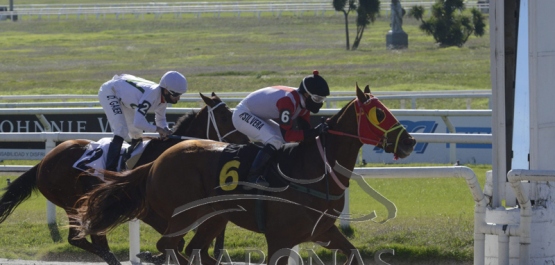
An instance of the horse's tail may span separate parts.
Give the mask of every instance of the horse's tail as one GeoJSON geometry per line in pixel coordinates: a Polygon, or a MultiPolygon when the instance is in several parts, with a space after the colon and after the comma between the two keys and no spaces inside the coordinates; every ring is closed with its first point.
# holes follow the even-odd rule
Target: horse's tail
{"type": "Polygon", "coordinates": [[[4,188],[5,192],[0,199],[0,224],[15,210],[15,208],[19,205],[24,201],[30,197],[31,193],[37,191],[37,183],[36,179],[38,164],[13,181],[8,187],[4,188]]]}
{"type": "Polygon", "coordinates": [[[80,198],[76,205],[79,205],[75,218],[80,221],[78,227],[80,234],[76,237],[81,238],[91,234],[100,235],[104,235],[118,225],[125,222],[136,218],[140,218],[147,212],[146,201],[146,182],[152,163],[149,163],[129,171],[120,173],[108,171],[104,172],[105,179],[110,180],[100,185],[80,198]]]}

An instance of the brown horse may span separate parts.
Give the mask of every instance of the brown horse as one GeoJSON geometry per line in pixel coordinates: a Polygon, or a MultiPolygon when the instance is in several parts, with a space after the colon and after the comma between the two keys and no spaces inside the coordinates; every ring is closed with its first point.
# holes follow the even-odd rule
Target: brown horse
{"type": "MultiPolygon", "coordinates": [[[[82,156],[91,141],[79,139],[65,141],[57,146],[43,158],[39,164],[23,174],[9,185],[0,199],[0,223],[4,221],[15,209],[18,205],[28,198],[34,190],[38,189],[49,201],[65,210],[68,215],[70,227],[68,239],[69,243],[99,256],[109,264],[120,264],[115,255],[111,253],[105,235],[91,235],[91,243],[85,239],[75,239],[78,232],[74,227],[77,223],[71,216],[75,214],[74,208],[76,201],[84,194],[103,181],[99,178],[93,176],[82,174],[82,171],[73,168],[74,163],[82,156]]],[[[248,143],[248,137],[236,131],[231,121],[232,112],[219,97],[212,93],[212,98],[199,94],[207,105],[199,111],[187,114],[181,117],[173,128],[173,136],[185,136],[197,138],[205,138],[236,143],[248,143]]],[[[181,141],[178,137],[174,139],[151,139],[135,166],[143,165],[154,160],[167,149],[181,141]]],[[[160,221],[154,214],[144,216],[143,221],[161,233],[165,231],[166,223],[160,221]]],[[[105,178],[109,179],[106,173],[105,178]]]]}
{"type": "MultiPolygon", "coordinates": [[[[318,242],[331,249],[337,249],[347,255],[355,248],[343,235],[334,224],[344,205],[344,191],[349,185],[349,176],[337,175],[336,166],[340,165],[349,170],[353,170],[360,148],[364,143],[376,145],[400,158],[404,158],[412,152],[415,141],[385,106],[376,98],[371,95],[367,85],[364,92],[357,87],[355,98],[327,121],[329,131],[315,140],[308,139],[296,145],[289,145],[286,151],[283,147],[278,155],[279,162],[290,167],[287,178],[297,180],[284,188],[280,192],[257,194],[243,194],[242,188],[234,189],[238,184],[248,185],[234,179],[238,173],[227,169],[220,171],[219,167],[212,166],[224,156],[224,150],[229,144],[203,140],[184,141],[170,148],[154,162],[123,173],[112,173],[119,177],[116,185],[101,185],[83,197],[77,218],[81,219],[80,236],[105,233],[119,224],[153,211],[169,222],[163,237],[157,242],[157,248],[162,252],[173,250],[180,264],[187,264],[187,258],[179,252],[178,244],[182,236],[202,223],[186,250],[189,256],[192,249],[205,248],[229,221],[252,231],[265,233],[268,246],[269,264],[286,263],[287,259],[279,259],[285,250],[307,241],[318,242]],[[222,172],[232,176],[233,182],[222,182],[222,172]],[[264,219],[260,223],[259,204],[264,204],[264,219]],[[230,195],[222,195],[218,190],[230,190],[230,195]],[[120,195],[129,191],[134,191],[126,196],[120,195]],[[118,204],[108,203],[119,199],[118,204]],[[322,177],[323,181],[312,181],[322,177]],[[187,172],[185,177],[182,172],[187,172]]],[[[216,260],[201,256],[203,264],[215,264],[216,260]]],[[[352,254],[347,263],[354,261],[352,254]]]]}

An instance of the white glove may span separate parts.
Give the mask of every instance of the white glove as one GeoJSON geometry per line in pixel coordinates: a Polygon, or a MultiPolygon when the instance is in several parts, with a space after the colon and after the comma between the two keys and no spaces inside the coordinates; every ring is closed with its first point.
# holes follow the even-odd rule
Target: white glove
{"type": "Polygon", "coordinates": [[[172,135],[172,131],[168,128],[164,128],[158,127],[156,129],[157,134],[158,132],[161,138],[165,138],[171,135],[172,135]]]}

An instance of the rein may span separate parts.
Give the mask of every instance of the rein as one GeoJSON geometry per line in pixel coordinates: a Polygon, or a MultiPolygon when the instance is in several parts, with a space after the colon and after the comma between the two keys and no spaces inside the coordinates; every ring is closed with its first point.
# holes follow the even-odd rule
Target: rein
{"type": "Polygon", "coordinates": [[[219,141],[222,142],[225,138],[226,137],[233,133],[237,131],[237,129],[235,129],[222,136],[220,134],[217,124],[215,120],[214,110],[220,106],[226,106],[225,102],[220,102],[213,107],[207,106],[208,112],[208,119],[206,133],[206,139],[210,139],[209,138],[210,125],[212,124],[217,134],[219,141]]]}
{"type": "MultiPolygon", "coordinates": [[[[215,117],[214,110],[220,106],[224,106],[227,105],[223,102],[221,102],[212,107],[211,107],[207,105],[208,113],[208,119],[206,133],[206,138],[204,139],[210,139],[209,136],[210,124],[214,127],[220,142],[223,142],[224,138],[237,131],[237,129],[235,129],[229,132],[223,136],[220,135],[219,129],[215,120],[215,117]]],[[[171,139],[186,140],[198,140],[203,138],[201,138],[175,135],[171,135],[167,137],[171,139]]]]}
{"type": "Polygon", "coordinates": [[[327,172],[328,168],[330,169],[329,172],[332,177],[332,178],[337,185],[343,190],[345,190],[347,187],[341,183],[339,179],[333,170],[331,170],[331,166],[329,164],[325,155],[325,151],[323,149],[319,135],[316,139],[317,144],[321,157],[324,162],[326,166],[326,170],[327,172]]]}
{"type": "MultiPolygon", "coordinates": [[[[329,129],[327,132],[331,134],[342,136],[345,136],[358,139],[362,142],[364,141],[371,142],[371,143],[377,145],[381,145],[384,149],[387,145],[387,134],[398,129],[400,129],[404,127],[400,124],[398,125],[393,127],[386,131],[383,132],[385,132],[383,137],[381,137],[381,140],[377,140],[370,138],[364,137],[357,135],[350,134],[343,132],[329,129]]],[[[401,134],[398,134],[395,144],[394,152],[397,151],[398,144],[401,134]]],[[[375,137],[377,135],[373,133],[375,137]]],[[[380,129],[382,128],[375,126],[380,129]]]]}

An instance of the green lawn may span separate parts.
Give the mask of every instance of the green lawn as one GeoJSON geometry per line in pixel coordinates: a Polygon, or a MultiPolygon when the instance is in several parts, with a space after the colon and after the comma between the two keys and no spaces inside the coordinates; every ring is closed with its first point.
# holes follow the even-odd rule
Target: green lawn
{"type": "MultiPolygon", "coordinates": [[[[389,28],[389,21],[384,16],[367,28],[359,49],[355,51],[345,51],[345,33],[342,15],[330,13],[324,16],[283,16],[279,18],[269,15],[259,19],[254,16],[230,17],[184,17],[180,19],[169,16],[157,19],[153,16],[97,19],[54,18],[26,19],[16,22],[3,22],[0,38],[0,95],[38,94],[96,94],[100,85],[117,73],[127,72],[157,81],[165,71],[173,69],[183,72],[189,80],[190,92],[251,91],[265,86],[279,84],[297,86],[302,78],[316,68],[325,77],[333,91],[352,91],[356,82],[362,85],[370,84],[373,91],[421,91],[490,89],[489,37],[471,38],[463,48],[438,49],[431,38],[419,30],[416,21],[406,18],[404,28],[409,36],[409,49],[391,51],[385,49],[385,35],[389,28]]],[[[432,104],[434,108],[467,108],[464,100],[454,102],[436,100],[432,104]]],[[[487,101],[476,101],[474,108],[487,108],[487,101]]],[[[351,43],[355,32],[354,23],[350,23],[351,43]]]]}
{"type": "MultiPolygon", "coordinates": [[[[369,221],[352,223],[350,239],[366,259],[372,259],[375,252],[385,249],[395,249],[395,257],[389,257],[390,261],[413,262],[435,260],[440,262],[449,260],[462,262],[472,260],[473,232],[473,199],[464,179],[440,179],[436,178],[424,179],[404,179],[367,179],[368,183],[397,206],[397,217],[383,224],[376,223],[369,221]]],[[[21,205],[0,227],[0,258],[15,258],[49,260],[73,260],[77,258],[88,261],[98,260],[97,258],[69,245],[67,241],[67,219],[65,213],[58,207],[57,218],[61,240],[54,243],[46,222],[46,203],[43,195],[36,195],[21,205]]],[[[225,246],[233,260],[243,261],[245,249],[257,249],[267,251],[263,235],[253,233],[233,225],[228,225],[225,246]]],[[[351,182],[350,203],[352,217],[368,214],[374,210],[378,214],[377,221],[382,220],[388,215],[386,209],[361,190],[355,182],[351,182]]],[[[128,259],[128,225],[122,225],[108,235],[111,246],[123,261],[128,259]]],[[[147,225],[141,224],[141,249],[156,252],[155,245],[160,236],[147,225]]],[[[331,252],[307,243],[301,245],[301,255],[307,259],[307,249],[315,248],[316,253],[323,258],[331,258],[331,252]]],[[[474,171],[483,187],[486,171],[492,168],[488,165],[469,165],[474,171]]],[[[17,176],[2,175],[0,179],[0,187],[5,187],[7,178],[13,179],[17,176]]],[[[388,166],[379,164],[369,166],[388,166]]],[[[192,236],[187,234],[186,240],[192,236]]]]}
{"type": "MultiPolygon", "coordinates": [[[[238,18],[230,13],[219,18],[212,16],[185,16],[176,19],[173,15],[116,18],[108,16],[100,19],[90,16],[86,18],[24,17],[18,22],[0,21],[0,95],[45,94],[96,94],[100,85],[117,73],[127,72],[157,81],[166,70],[179,70],[187,76],[191,93],[251,91],[265,86],[278,84],[295,86],[314,69],[318,69],[328,82],[333,91],[353,91],[356,81],[361,85],[370,84],[373,91],[421,91],[490,89],[489,34],[480,39],[472,37],[463,48],[439,49],[430,37],[421,32],[415,20],[405,19],[403,28],[409,34],[409,50],[385,50],[385,35],[389,29],[389,20],[383,16],[367,28],[358,51],[345,51],[345,34],[342,14],[327,13],[321,17],[308,12],[303,15],[285,14],[278,18],[267,13],[259,19],[253,14],[245,14],[238,18]]],[[[394,249],[393,265],[401,263],[458,261],[470,263],[472,259],[472,240],[473,200],[463,179],[372,179],[367,182],[397,205],[398,217],[384,224],[369,222],[353,223],[351,240],[367,259],[373,260],[373,253],[382,249],[394,249]]],[[[0,257],[53,260],[74,260],[95,258],[67,244],[66,215],[58,208],[57,217],[61,242],[54,242],[46,224],[45,200],[38,194],[19,207],[0,227],[0,257]]],[[[265,250],[264,237],[231,225],[226,235],[226,246],[234,260],[242,261],[245,247],[265,250]]],[[[365,214],[375,209],[379,219],[386,215],[385,210],[354,185],[351,191],[351,210],[353,214],[365,214]]],[[[111,246],[121,259],[127,259],[127,226],[121,226],[109,235],[111,246]]],[[[432,100],[417,104],[429,109],[465,109],[467,101],[462,100],[432,100]]],[[[144,224],[141,235],[141,249],[153,251],[158,235],[144,224]]],[[[483,183],[489,165],[469,165],[483,183]]],[[[472,109],[487,109],[487,100],[472,100],[472,109]]],[[[8,178],[18,177],[1,174],[0,187],[4,187],[8,178]]],[[[398,101],[384,102],[391,108],[398,108],[398,101]]],[[[317,248],[318,255],[330,257],[330,253],[317,248]]],[[[349,23],[351,39],[355,33],[354,23],[349,23]]],[[[310,243],[302,248],[313,248],[310,243]]]]}

